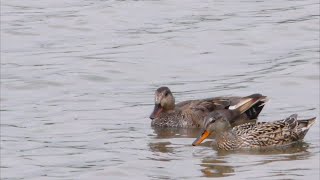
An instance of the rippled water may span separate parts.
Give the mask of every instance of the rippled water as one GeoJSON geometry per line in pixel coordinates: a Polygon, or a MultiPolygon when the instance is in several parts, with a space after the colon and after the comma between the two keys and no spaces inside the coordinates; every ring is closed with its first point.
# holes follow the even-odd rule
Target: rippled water
{"type": "Polygon", "coordinates": [[[174,93],[176,101],[225,95],[248,95],[254,93],[262,93],[271,99],[262,112],[260,120],[269,121],[297,113],[302,117],[319,116],[319,4],[318,0],[238,1],[182,1],[174,0],[152,1],[124,1],[80,0],[59,1],[55,0],[29,1],[8,0],[1,2],[1,179],[10,179],[193,179],[209,177],[222,177],[226,179],[319,179],[319,118],[305,138],[304,143],[287,149],[264,152],[220,153],[211,148],[208,141],[198,148],[190,146],[197,133],[193,130],[164,130],[152,129],[148,117],[153,107],[153,93],[156,88],[163,85],[169,86],[174,93]]]}

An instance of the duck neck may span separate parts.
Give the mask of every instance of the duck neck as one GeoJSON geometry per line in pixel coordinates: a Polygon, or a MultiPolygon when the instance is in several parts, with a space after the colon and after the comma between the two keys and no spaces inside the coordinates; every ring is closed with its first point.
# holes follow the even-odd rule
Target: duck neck
{"type": "Polygon", "coordinates": [[[169,112],[167,111],[171,111],[175,109],[175,100],[173,96],[172,96],[170,97],[169,97],[167,102],[163,107],[164,111],[169,112]]]}
{"type": "Polygon", "coordinates": [[[170,111],[175,109],[175,104],[173,103],[171,104],[169,104],[165,109],[165,111],[170,111]]]}
{"type": "Polygon", "coordinates": [[[229,131],[224,131],[226,132],[221,132],[217,133],[216,138],[216,142],[219,149],[230,150],[231,150],[235,149],[237,142],[237,137],[233,132],[229,131]]]}

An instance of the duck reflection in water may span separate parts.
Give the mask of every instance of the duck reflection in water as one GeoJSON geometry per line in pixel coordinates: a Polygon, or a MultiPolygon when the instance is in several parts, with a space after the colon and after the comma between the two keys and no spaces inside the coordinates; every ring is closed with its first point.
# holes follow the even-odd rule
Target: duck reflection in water
{"type": "MultiPolygon", "coordinates": [[[[290,145],[285,148],[262,149],[252,150],[240,150],[235,152],[223,151],[216,151],[215,155],[209,157],[207,156],[202,158],[200,165],[200,170],[204,177],[223,177],[236,175],[237,169],[241,168],[250,169],[254,166],[264,165],[271,163],[284,161],[285,162],[291,161],[302,160],[312,158],[312,154],[307,150],[309,148],[309,144],[304,142],[299,142],[290,145]],[[254,164],[247,164],[247,158],[254,158],[261,159],[254,164]],[[266,158],[259,158],[263,156],[266,158]],[[237,161],[233,160],[237,159],[237,161]]],[[[282,173],[295,174],[294,169],[292,169],[282,173]]],[[[204,143],[205,146],[210,146],[210,143],[204,143]]],[[[216,146],[212,148],[217,149],[216,146]]]]}
{"type": "Polygon", "coordinates": [[[223,160],[219,160],[214,158],[210,158],[208,157],[203,159],[200,165],[202,167],[201,170],[201,171],[205,177],[224,177],[234,175],[235,171],[233,166],[228,165],[228,163],[227,162],[223,160]]]}
{"type": "Polygon", "coordinates": [[[165,142],[149,143],[150,150],[153,152],[169,153],[173,153],[173,149],[174,151],[173,147],[169,147],[171,144],[172,143],[167,141],[165,142]]]}
{"type": "Polygon", "coordinates": [[[192,128],[166,128],[156,127],[152,127],[153,131],[154,129],[155,138],[159,139],[174,138],[194,138],[198,137],[200,129],[192,128]]]}

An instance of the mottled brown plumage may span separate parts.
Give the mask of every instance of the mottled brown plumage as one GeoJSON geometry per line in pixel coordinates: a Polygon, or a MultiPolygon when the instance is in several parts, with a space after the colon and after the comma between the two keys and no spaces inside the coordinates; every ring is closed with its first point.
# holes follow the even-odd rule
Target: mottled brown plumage
{"type": "Polygon", "coordinates": [[[198,145],[207,137],[213,132],[216,136],[215,135],[216,143],[218,149],[227,150],[231,150],[252,148],[256,148],[278,146],[288,145],[295,142],[302,140],[308,131],[315,121],[316,118],[314,118],[303,120],[297,120],[297,116],[298,115],[294,114],[284,120],[280,120],[272,122],[265,122],[249,123],[237,126],[231,128],[231,126],[225,115],[229,112],[221,112],[217,111],[208,115],[205,120],[205,130],[201,133],[200,137],[196,139],[193,145],[198,145]]]}
{"type": "Polygon", "coordinates": [[[224,109],[232,107],[238,110],[236,115],[234,119],[229,119],[232,125],[236,125],[245,123],[250,121],[254,121],[257,117],[261,111],[267,99],[266,97],[259,94],[254,94],[250,96],[244,97],[220,97],[197,100],[191,100],[185,101],[175,104],[175,100],[172,93],[168,87],[161,87],[156,90],[155,95],[155,104],[154,109],[150,117],[152,120],[151,125],[158,127],[170,127],[189,128],[193,128],[202,127],[203,120],[209,113],[220,109],[224,109]]]}

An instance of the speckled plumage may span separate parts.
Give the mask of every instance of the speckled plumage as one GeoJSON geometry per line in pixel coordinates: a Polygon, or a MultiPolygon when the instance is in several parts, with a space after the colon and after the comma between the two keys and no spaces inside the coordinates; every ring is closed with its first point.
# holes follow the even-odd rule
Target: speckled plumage
{"type": "Polygon", "coordinates": [[[259,94],[255,94],[247,97],[220,97],[204,99],[196,100],[190,100],[181,102],[176,104],[173,96],[169,88],[165,87],[161,87],[156,90],[155,95],[155,108],[153,112],[150,116],[151,120],[152,118],[151,126],[162,127],[192,128],[202,127],[203,119],[211,112],[216,110],[223,109],[236,105],[245,101],[246,105],[246,112],[239,112],[239,116],[238,114],[237,119],[238,120],[232,119],[231,125],[236,124],[236,125],[244,123],[254,119],[258,116],[262,109],[266,101],[266,97],[259,94]]]}
{"type": "MultiPolygon", "coordinates": [[[[227,150],[245,149],[252,148],[258,148],[274,146],[281,146],[288,145],[297,141],[302,140],[308,131],[315,121],[315,118],[308,119],[304,120],[297,120],[297,115],[295,114],[283,120],[280,120],[272,122],[265,122],[249,123],[233,127],[232,129],[218,133],[216,135],[216,145],[218,149],[227,150]]],[[[226,120],[224,123],[228,123],[226,120]]]]}

